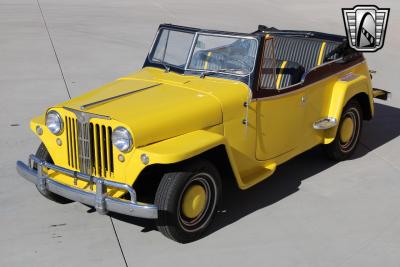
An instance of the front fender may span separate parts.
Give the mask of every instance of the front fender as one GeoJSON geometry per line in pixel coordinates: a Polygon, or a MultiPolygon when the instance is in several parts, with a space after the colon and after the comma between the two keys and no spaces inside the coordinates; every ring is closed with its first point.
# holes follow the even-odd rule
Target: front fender
{"type": "Polygon", "coordinates": [[[143,147],[135,149],[134,153],[128,165],[130,167],[127,171],[127,178],[126,182],[129,184],[133,184],[140,173],[147,165],[158,164],[171,164],[180,162],[194,157],[220,145],[224,145],[234,174],[238,178],[238,173],[237,169],[233,163],[233,157],[226,140],[222,133],[222,128],[217,127],[214,131],[206,130],[199,130],[195,131],[159,142],[143,147]],[[148,158],[148,164],[144,164],[141,159],[142,155],[146,155],[148,158]]]}
{"type": "Polygon", "coordinates": [[[337,81],[334,85],[332,90],[331,101],[329,106],[328,117],[335,118],[338,122],[336,126],[326,130],[324,138],[324,144],[328,144],[332,142],[335,138],[343,109],[349,100],[356,96],[360,94],[364,94],[368,96],[371,115],[373,115],[374,110],[373,101],[373,97],[371,83],[369,77],[362,75],[354,74],[350,74],[343,77],[337,81]]]}
{"type": "Polygon", "coordinates": [[[225,145],[225,139],[223,135],[203,130],[200,130],[192,132],[172,138],[138,149],[137,149],[136,153],[145,154],[149,157],[149,164],[170,164],[179,162],[193,157],[221,144],[225,145]]]}

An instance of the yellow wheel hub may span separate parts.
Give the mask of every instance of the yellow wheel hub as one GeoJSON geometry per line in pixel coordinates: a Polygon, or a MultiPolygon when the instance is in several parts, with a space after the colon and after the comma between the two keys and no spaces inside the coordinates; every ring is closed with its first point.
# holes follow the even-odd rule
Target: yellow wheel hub
{"type": "Polygon", "coordinates": [[[352,119],[348,117],[343,121],[340,132],[340,139],[343,143],[347,143],[351,138],[353,133],[354,125],[354,123],[352,119]]]}
{"type": "Polygon", "coordinates": [[[206,192],[204,188],[202,186],[198,185],[191,185],[186,191],[183,197],[182,202],[182,211],[185,216],[189,218],[194,218],[201,214],[204,209],[206,205],[206,192]]]}

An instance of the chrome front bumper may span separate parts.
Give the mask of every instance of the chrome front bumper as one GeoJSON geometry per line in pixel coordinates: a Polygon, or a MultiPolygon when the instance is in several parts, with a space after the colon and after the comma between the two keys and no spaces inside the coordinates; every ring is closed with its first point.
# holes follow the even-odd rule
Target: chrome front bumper
{"type": "Polygon", "coordinates": [[[151,204],[144,204],[136,202],[136,193],[132,187],[126,184],[119,183],[91,176],[75,171],[70,170],[44,161],[33,155],[29,156],[29,165],[17,160],[16,170],[19,174],[30,182],[34,183],[41,192],[49,191],[66,198],[72,200],[91,206],[95,207],[99,213],[104,214],[110,211],[135,217],[153,219],[158,218],[158,211],[156,206],[151,204]],[[68,186],[51,179],[43,171],[47,169],[51,169],[71,177],[71,179],[77,179],[96,184],[96,192],[94,193],[68,186]],[[111,197],[107,195],[107,187],[125,190],[130,194],[130,200],[124,200],[111,197]],[[35,162],[37,166],[37,169],[32,168],[35,162]]]}

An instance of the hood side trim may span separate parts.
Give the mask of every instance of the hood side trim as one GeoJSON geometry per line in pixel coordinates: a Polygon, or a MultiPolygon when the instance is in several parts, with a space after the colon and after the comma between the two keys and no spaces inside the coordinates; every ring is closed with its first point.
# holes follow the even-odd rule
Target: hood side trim
{"type": "Polygon", "coordinates": [[[103,103],[122,97],[135,93],[142,91],[158,86],[162,84],[163,83],[159,83],[153,85],[138,89],[118,95],[107,98],[83,105],[79,108],[82,110],[86,109],[91,106],[97,105],[103,103]]]}

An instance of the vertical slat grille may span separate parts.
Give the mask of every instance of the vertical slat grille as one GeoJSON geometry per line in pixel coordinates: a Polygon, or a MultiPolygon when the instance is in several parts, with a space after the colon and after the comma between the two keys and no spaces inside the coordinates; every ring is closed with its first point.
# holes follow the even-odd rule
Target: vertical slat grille
{"type": "Polygon", "coordinates": [[[67,141],[68,165],[73,168],[78,170],[83,173],[100,177],[110,178],[113,177],[114,170],[113,153],[113,148],[111,140],[112,128],[108,126],[97,124],[99,123],[85,122],[82,123],[73,118],[65,117],[67,141]]]}
{"type": "Polygon", "coordinates": [[[76,121],[75,119],[69,117],[65,117],[66,126],[67,140],[68,161],[69,166],[75,169],[79,169],[78,163],[77,146],[76,142],[77,142],[76,121]]]}
{"type": "Polygon", "coordinates": [[[108,160],[107,149],[106,132],[104,124],[102,127],[101,125],[102,132],[101,137],[102,135],[103,151],[102,156],[105,176],[107,176],[108,172],[108,160]]]}
{"type": "Polygon", "coordinates": [[[112,129],[111,127],[107,127],[107,146],[108,154],[109,170],[110,174],[113,173],[114,173],[113,153],[112,138],[112,129]]]}
{"type": "Polygon", "coordinates": [[[98,124],[96,124],[95,127],[95,133],[94,137],[96,141],[96,145],[95,149],[97,150],[97,160],[96,158],[97,165],[96,170],[99,172],[95,173],[99,176],[102,176],[102,168],[101,151],[101,147],[100,132],[100,128],[98,124]]]}
{"type": "Polygon", "coordinates": [[[78,132],[78,143],[79,159],[80,171],[85,174],[91,175],[92,173],[91,155],[90,144],[90,124],[88,123],[82,123],[78,122],[77,124],[78,132]]]}

